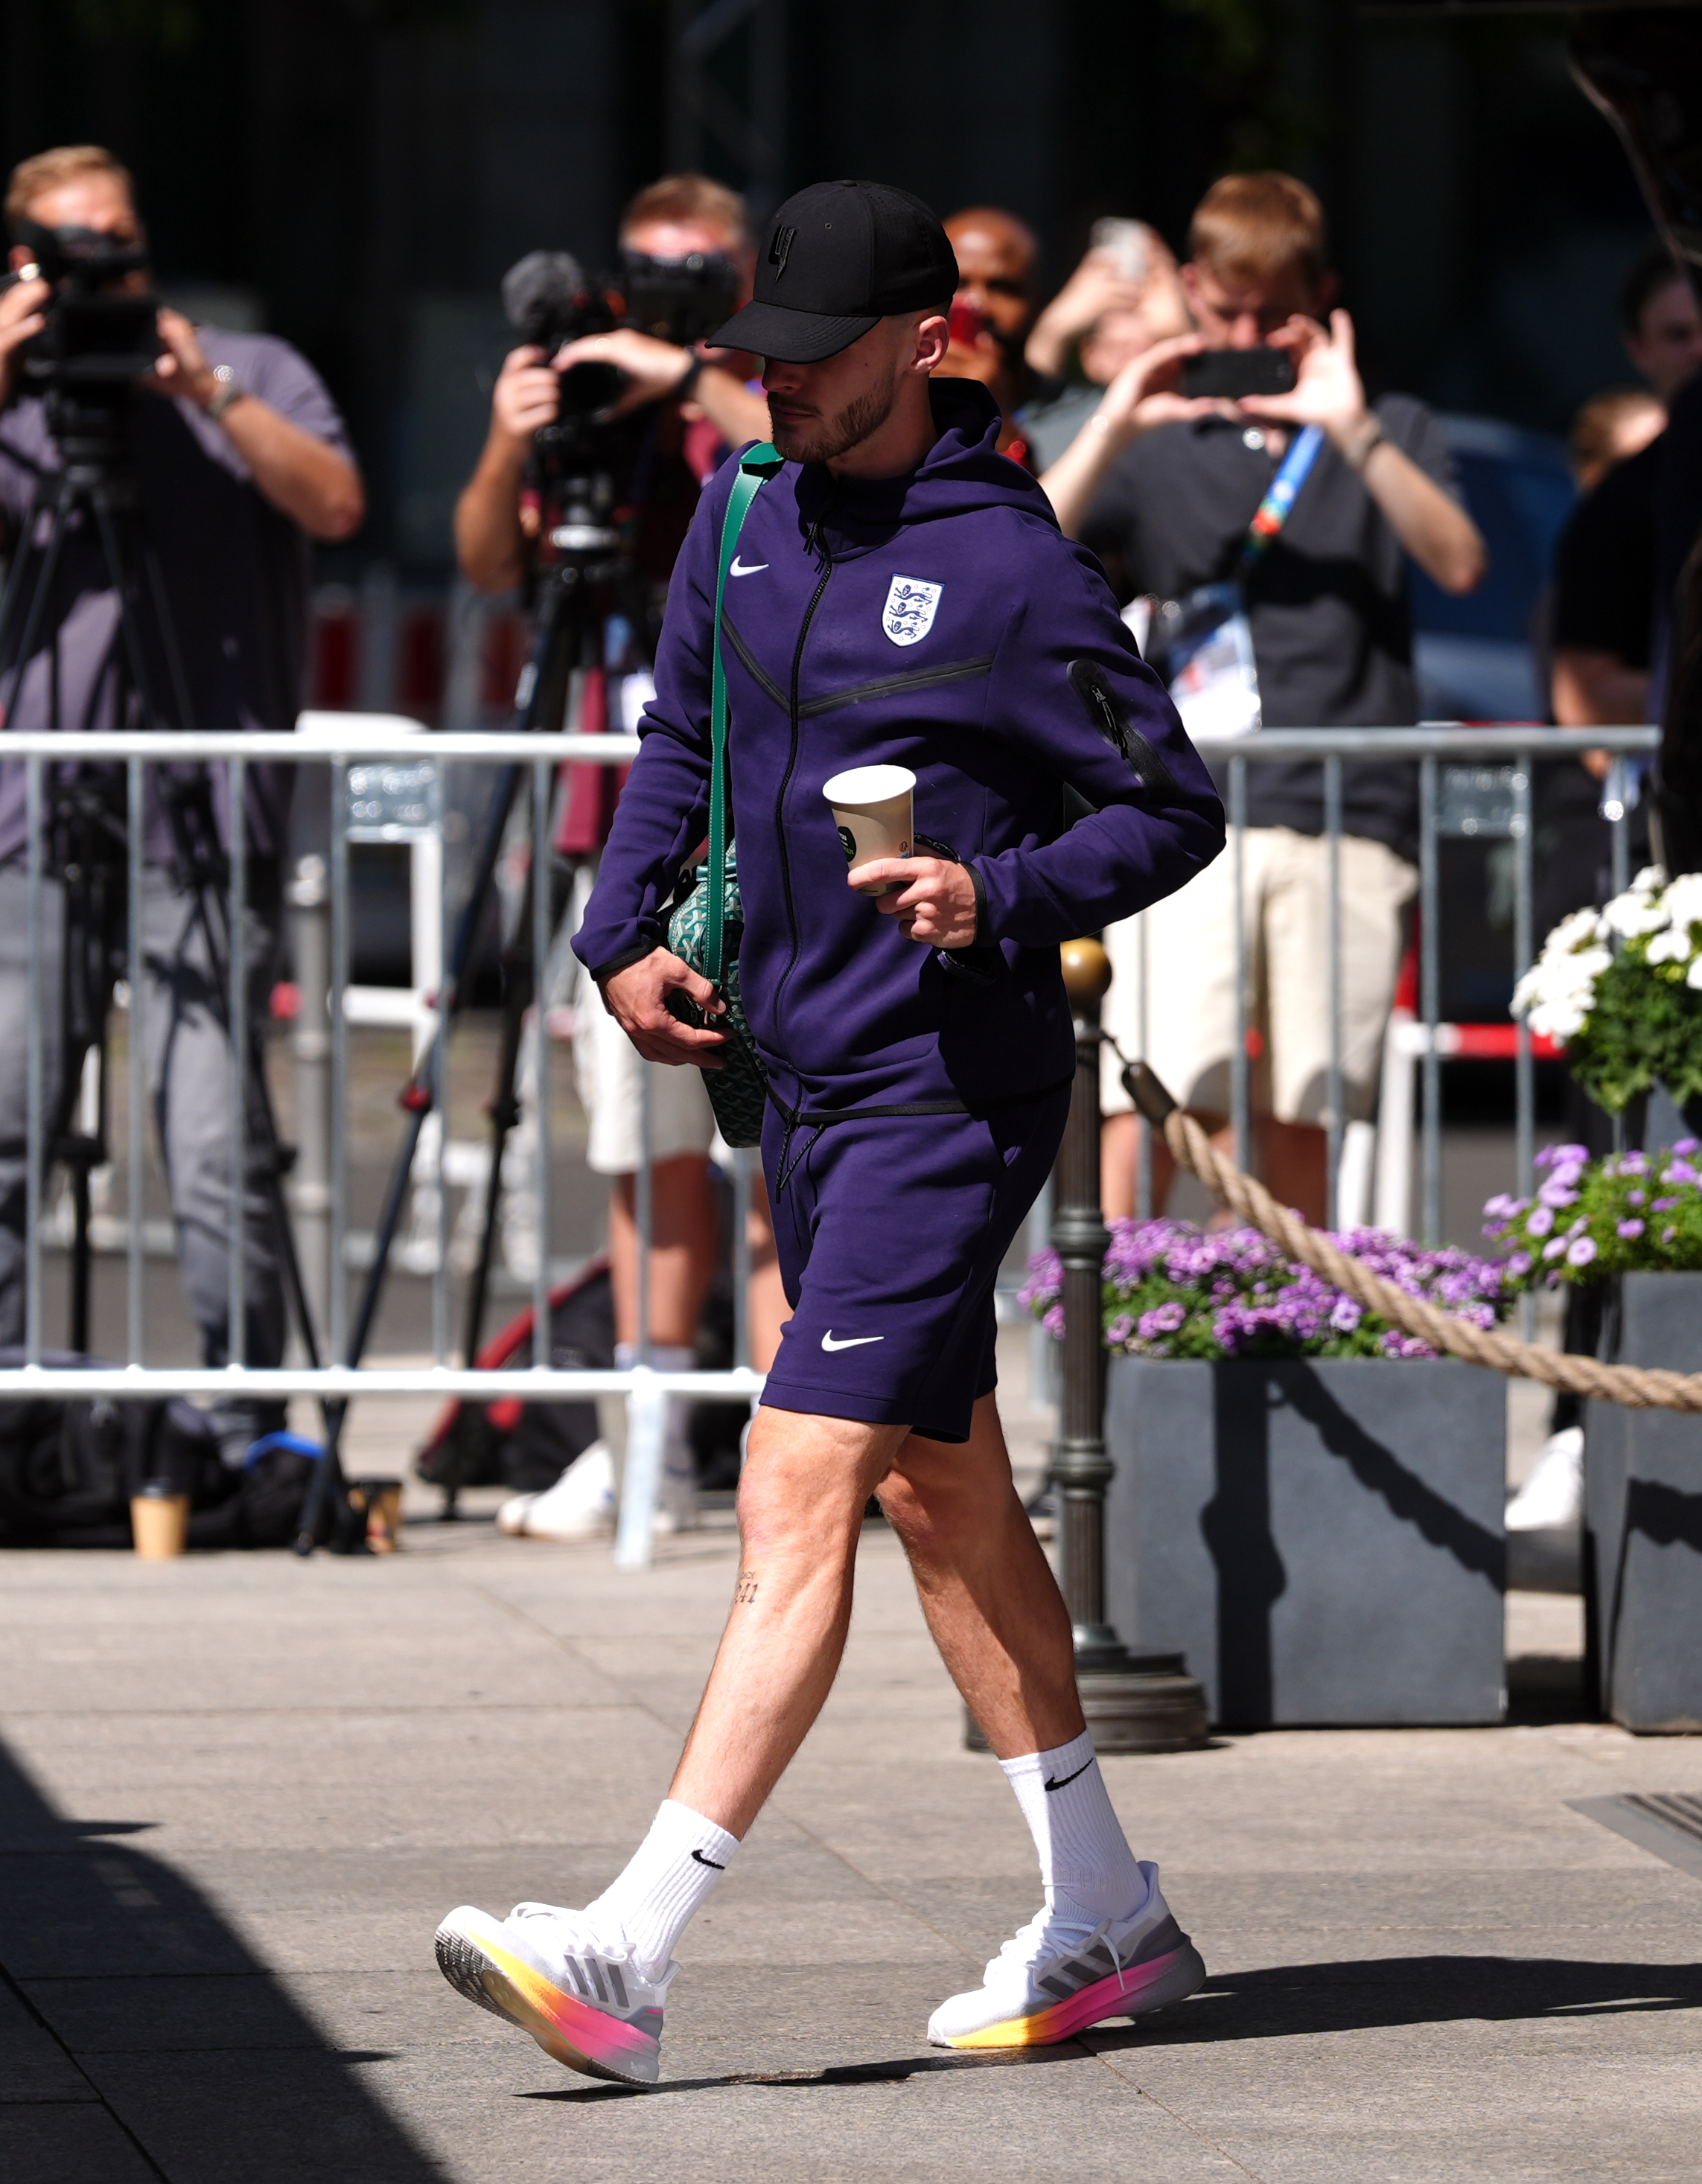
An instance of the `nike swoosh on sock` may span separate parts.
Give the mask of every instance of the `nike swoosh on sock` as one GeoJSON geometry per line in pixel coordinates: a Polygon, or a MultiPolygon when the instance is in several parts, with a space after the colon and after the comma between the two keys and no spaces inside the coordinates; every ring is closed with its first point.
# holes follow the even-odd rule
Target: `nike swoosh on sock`
{"type": "Polygon", "coordinates": [[[692,1859],[700,1864],[717,1871],[725,1871],[725,1866],[706,1858],[700,1849],[694,1847],[690,1853],[692,1859]]]}
{"type": "Polygon", "coordinates": [[[1084,1765],[1060,1780],[1048,1777],[1042,1786],[1048,1794],[1061,1789],[1085,1772],[1095,1762],[1091,1758],[1084,1765]]]}

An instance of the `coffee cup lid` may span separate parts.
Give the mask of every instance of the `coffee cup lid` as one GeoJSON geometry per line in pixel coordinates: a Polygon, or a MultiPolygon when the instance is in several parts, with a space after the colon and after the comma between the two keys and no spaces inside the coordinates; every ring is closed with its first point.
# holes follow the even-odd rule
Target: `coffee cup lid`
{"type": "Polygon", "coordinates": [[[917,777],[907,768],[892,765],[876,765],[845,770],[828,780],[823,789],[823,797],[832,804],[843,806],[868,805],[887,801],[914,790],[917,777]]]}

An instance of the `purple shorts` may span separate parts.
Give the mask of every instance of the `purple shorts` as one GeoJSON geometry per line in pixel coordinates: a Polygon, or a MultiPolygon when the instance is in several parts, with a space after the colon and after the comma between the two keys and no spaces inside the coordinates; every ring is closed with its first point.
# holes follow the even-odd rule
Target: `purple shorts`
{"type": "Polygon", "coordinates": [[[791,1129],[772,1107],[764,1123],[762,1152],[782,1279],[793,1311],[762,1398],[769,1407],[879,1424],[905,1424],[926,1438],[953,1442],[968,1438],[974,1403],[996,1386],[994,1289],[999,1268],[1052,1166],[1069,1107],[1068,1084],[1032,1101],[975,1115],[851,1116],[825,1125],[803,1121],[791,1129]]]}

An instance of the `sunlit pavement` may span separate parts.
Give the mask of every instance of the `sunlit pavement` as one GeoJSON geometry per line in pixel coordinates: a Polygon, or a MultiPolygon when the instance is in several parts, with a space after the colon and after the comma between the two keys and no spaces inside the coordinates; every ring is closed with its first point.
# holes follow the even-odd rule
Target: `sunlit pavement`
{"type": "Polygon", "coordinates": [[[1256,1736],[1189,1755],[1108,1763],[1113,1797],[1212,1968],[1206,1992],[1156,2019],[1024,2056],[942,2056],[924,2045],[925,2020],[1035,1908],[1031,1851],[994,1763],[963,1750],[960,1710],[928,1643],[892,1536],[868,1531],[846,1665],[822,1721],[683,1951],[656,2092],[639,2095],[570,2075],[444,1984],[431,1958],[434,1921],[455,1902],[583,1901],[622,1864],[659,1799],[711,1653],[735,1568],[729,1518],[664,1545],[650,1572],[618,1575],[605,1550],[502,1540],[488,1521],[410,1524],[401,1555],[354,1563],[255,1554],[142,1566],[125,1555],[0,1556],[1,1802],[0,2171],[10,2184],[298,2184],[458,2179],[1693,2179],[1702,2137],[1702,1884],[1571,1809],[1567,1801],[1632,1790],[1702,1791],[1702,1741],[1637,1741],[1604,1726],[1256,1736]]]}

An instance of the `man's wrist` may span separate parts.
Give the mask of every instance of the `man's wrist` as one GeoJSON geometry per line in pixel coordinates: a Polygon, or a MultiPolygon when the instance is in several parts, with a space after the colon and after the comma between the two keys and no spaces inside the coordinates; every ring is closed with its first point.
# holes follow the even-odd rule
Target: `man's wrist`
{"type": "Polygon", "coordinates": [[[1376,439],[1381,437],[1382,428],[1374,411],[1363,405],[1350,415],[1327,426],[1325,429],[1334,446],[1353,468],[1359,469],[1376,439]]]}
{"type": "Polygon", "coordinates": [[[204,394],[198,388],[195,398],[206,415],[214,421],[221,422],[232,406],[247,397],[249,391],[240,383],[230,365],[219,365],[205,375],[204,394]]]}

